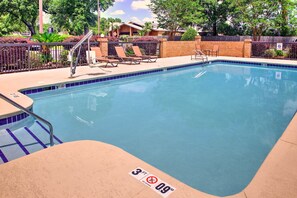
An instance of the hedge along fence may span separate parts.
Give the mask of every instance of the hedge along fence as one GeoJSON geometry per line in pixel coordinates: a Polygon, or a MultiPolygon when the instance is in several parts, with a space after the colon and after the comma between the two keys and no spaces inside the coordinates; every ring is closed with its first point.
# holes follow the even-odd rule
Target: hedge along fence
{"type": "MultiPolygon", "coordinates": [[[[61,43],[10,43],[0,44],[0,73],[8,73],[13,72],[28,71],[46,69],[51,69],[58,68],[67,67],[71,64],[68,61],[68,55],[69,51],[77,42],[71,42],[67,43],[63,42],[61,43]],[[50,50],[44,50],[45,48],[50,50]]],[[[78,58],[79,65],[87,65],[86,55],[87,47],[87,43],[82,45],[81,53],[79,59],[78,58]]],[[[92,42],[90,46],[98,46],[98,42],[92,42]]],[[[78,49],[77,49],[73,55],[77,57],[78,49]]]]}
{"type": "Polygon", "coordinates": [[[252,57],[271,58],[278,58],[293,59],[297,59],[297,44],[296,42],[282,43],[283,46],[281,51],[283,52],[281,53],[279,53],[279,50],[277,50],[277,42],[252,42],[252,57]],[[281,55],[277,55],[280,54],[283,54],[281,55]]]}

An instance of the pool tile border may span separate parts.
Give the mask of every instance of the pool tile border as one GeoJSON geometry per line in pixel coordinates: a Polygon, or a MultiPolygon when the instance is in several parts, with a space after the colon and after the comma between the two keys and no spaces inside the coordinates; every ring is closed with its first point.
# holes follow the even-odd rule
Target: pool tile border
{"type": "Polygon", "coordinates": [[[26,95],[43,92],[46,91],[54,90],[62,88],[67,88],[77,86],[101,82],[113,80],[130,77],[148,74],[152,74],[153,73],[173,70],[188,67],[203,65],[205,65],[213,63],[232,63],[239,64],[252,65],[270,67],[291,68],[297,68],[297,65],[277,64],[266,63],[256,62],[238,61],[220,60],[219,60],[214,60],[212,61],[202,62],[187,64],[177,66],[167,67],[160,69],[155,69],[146,71],[129,73],[127,74],[121,74],[113,76],[107,77],[102,77],[94,79],[81,81],[66,83],[61,83],[54,85],[49,86],[45,86],[38,88],[29,89],[21,90],[21,94],[22,93],[26,95]]]}
{"type": "MultiPolygon", "coordinates": [[[[106,77],[102,77],[88,80],[71,82],[65,83],[59,83],[52,85],[35,88],[31,88],[22,90],[20,90],[20,92],[26,95],[27,95],[48,91],[79,86],[96,83],[102,82],[131,77],[149,74],[166,71],[174,70],[189,67],[198,66],[202,66],[213,63],[229,63],[260,66],[268,67],[291,68],[297,68],[297,65],[285,64],[275,64],[267,62],[258,62],[240,61],[226,60],[222,60],[218,59],[218,60],[209,61],[205,62],[198,62],[187,64],[180,65],[176,66],[166,67],[158,69],[147,70],[145,71],[135,72],[124,74],[120,74],[112,76],[106,77]]],[[[17,122],[26,118],[29,116],[27,113],[21,113],[16,115],[5,118],[0,119],[0,126],[1,126],[17,122]]],[[[32,108],[28,110],[32,111],[32,108]]]]}
{"type": "MultiPolygon", "coordinates": [[[[28,114],[24,112],[13,116],[12,116],[5,118],[0,119],[0,126],[2,126],[17,122],[22,120],[30,116],[28,115],[30,114],[28,114]]],[[[34,108],[30,108],[29,111],[32,111],[33,109],[34,108]]]]}

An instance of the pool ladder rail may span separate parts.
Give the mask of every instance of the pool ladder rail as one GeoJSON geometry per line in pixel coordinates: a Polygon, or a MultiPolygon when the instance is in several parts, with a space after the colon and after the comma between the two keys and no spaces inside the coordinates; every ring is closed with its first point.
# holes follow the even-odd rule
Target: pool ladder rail
{"type": "Polygon", "coordinates": [[[88,46],[87,55],[88,58],[87,59],[88,64],[89,64],[93,61],[91,61],[90,50],[90,40],[93,35],[93,31],[91,29],[83,38],[70,49],[69,53],[68,58],[70,62],[70,77],[74,77],[73,76],[76,72],[76,68],[78,64],[78,62],[81,52],[81,48],[85,41],[87,41],[88,46]],[[78,50],[77,56],[75,62],[74,61],[74,53],[77,48],[78,50]]]}
{"type": "MultiPolygon", "coordinates": [[[[21,110],[30,115],[34,118],[36,119],[36,123],[45,131],[49,134],[49,145],[51,146],[55,146],[54,139],[59,143],[61,144],[63,142],[60,140],[55,136],[54,135],[53,131],[53,127],[51,123],[45,119],[36,114],[17,103],[1,93],[0,94],[0,98],[21,110]],[[43,126],[39,121],[41,121],[43,123],[48,126],[48,129],[43,126]]],[[[29,153],[28,151],[21,142],[10,129],[6,129],[6,131],[14,141],[14,143],[10,145],[19,145],[19,146],[24,152],[27,156],[29,153]]],[[[47,147],[29,128],[25,127],[24,126],[25,131],[26,131],[37,141],[36,144],[40,144],[43,148],[47,148],[47,147]]],[[[0,148],[0,159],[1,157],[3,162],[7,162],[8,161],[3,153],[0,148]]],[[[15,95],[14,93],[14,97],[18,97],[15,95]]],[[[33,143],[30,145],[34,144],[36,143],[33,143]]],[[[6,145],[6,146],[10,146],[8,145],[6,145]]]]}

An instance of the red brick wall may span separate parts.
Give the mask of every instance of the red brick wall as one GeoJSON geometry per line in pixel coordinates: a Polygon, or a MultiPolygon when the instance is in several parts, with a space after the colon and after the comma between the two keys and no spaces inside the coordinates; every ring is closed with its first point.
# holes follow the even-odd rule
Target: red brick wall
{"type": "Polygon", "coordinates": [[[228,56],[239,57],[243,57],[244,53],[244,41],[240,42],[233,41],[235,42],[227,41],[202,41],[200,44],[202,50],[212,50],[214,45],[218,45],[219,47],[219,56],[228,56]]]}
{"type": "Polygon", "coordinates": [[[214,45],[218,45],[219,47],[219,56],[223,56],[244,57],[250,57],[251,53],[251,44],[250,40],[234,42],[226,41],[201,41],[199,37],[198,38],[197,36],[196,41],[167,41],[163,39],[161,42],[160,55],[162,57],[163,57],[185,56],[194,54],[195,44],[200,45],[201,49],[204,50],[209,50],[213,49],[214,45]]]}
{"type": "Polygon", "coordinates": [[[166,48],[165,57],[183,56],[190,55],[194,53],[195,45],[195,41],[167,41],[166,44],[166,48]]]}

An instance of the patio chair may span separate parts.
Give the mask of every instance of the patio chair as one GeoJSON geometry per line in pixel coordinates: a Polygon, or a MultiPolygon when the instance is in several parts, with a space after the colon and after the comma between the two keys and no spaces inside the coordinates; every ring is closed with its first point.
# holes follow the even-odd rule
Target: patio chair
{"type": "Polygon", "coordinates": [[[91,47],[91,50],[95,52],[95,60],[99,62],[103,62],[107,64],[105,66],[106,68],[109,64],[113,67],[117,67],[117,66],[119,62],[120,61],[116,59],[112,59],[107,56],[103,56],[101,51],[100,47],[91,47]]]}
{"type": "Polygon", "coordinates": [[[191,55],[191,60],[196,59],[202,59],[202,61],[206,61],[204,60],[208,61],[208,56],[204,54],[202,50],[201,49],[200,45],[196,45],[195,48],[194,53],[195,54],[191,55]]]}
{"type": "Polygon", "coordinates": [[[214,55],[217,56],[219,55],[219,46],[218,45],[214,45],[212,50],[210,50],[210,53],[213,57],[214,55]]]}
{"type": "Polygon", "coordinates": [[[131,64],[140,64],[140,62],[142,59],[138,57],[130,57],[126,56],[125,52],[123,47],[119,46],[115,46],[115,49],[118,57],[117,58],[122,62],[129,62],[131,64]]]}
{"type": "Polygon", "coordinates": [[[139,46],[132,46],[133,51],[135,55],[135,56],[140,58],[144,61],[150,62],[150,63],[152,62],[156,62],[158,58],[158,56],[145,55],[144,56],[140,50],[139,46]]]}

